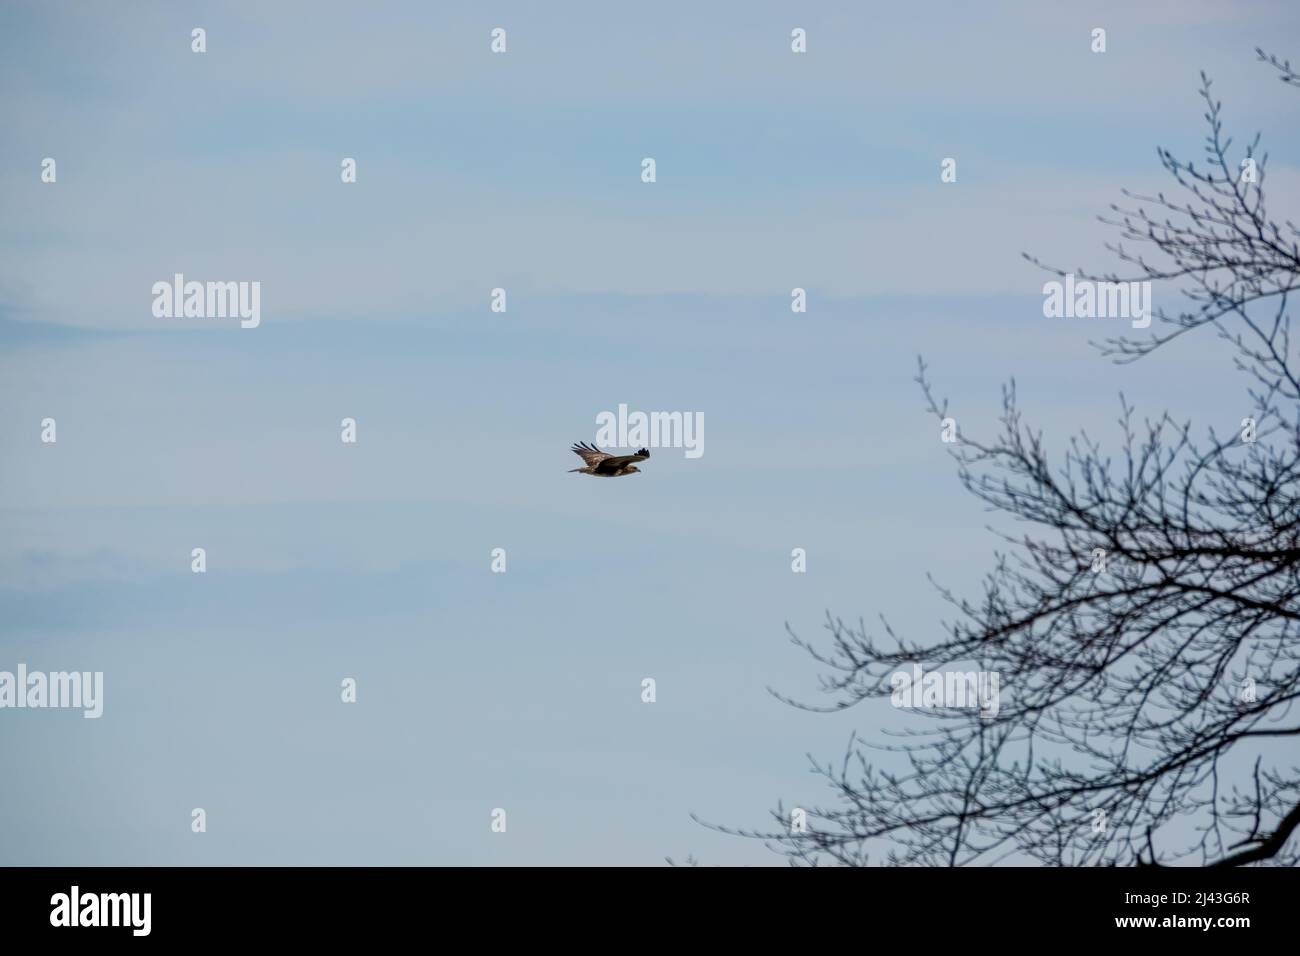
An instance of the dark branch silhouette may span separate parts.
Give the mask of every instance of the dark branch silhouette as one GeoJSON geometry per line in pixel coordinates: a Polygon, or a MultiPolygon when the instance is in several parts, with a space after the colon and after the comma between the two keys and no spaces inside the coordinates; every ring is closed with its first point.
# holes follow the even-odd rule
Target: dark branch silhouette
{"type": "MultiPolygon", "coordinates": [[[[803,808],[804,827],[780,804],[771,832],[717,828],[764,840],[794,864],[978,865],[1011,862],[1059,865],[1295,865],[1300,852],[1300,694],[1300,436],[1294,409],[1300,398],[1300,369],[1289,338],[1288,296],[1300,286],[1300,231],[1266,214],[1265,167],[1257,135],[1235,162],[1208,79],[1201,74],[1208,129],[1204,163],[1183,162],[1162,148],[1157,156],[1178,187],[1176,194],[1135,195],[1101,218],[1120,234],[1110,248],[1131,274],[1075,275],[1100,282],[1151,281],[1187,297],[1181,311],[1157,310],[1147,339],[1116,338],[1097,345],[1117,363],[1136,362],[1176,338],[1211,326],[1246,378],[1243,433],[1194,438],[1192,427],[1165,414],[1140,421],[1121,395],[1118,423],[1123,442],[1114,457],[1084,432],[1074,437],[1055,461],[1017,407],[1014,381],[1004,388],[1000,433],[985,442],[960,435],[953,447],[962,486],[987,506],[1028,526],[1022,535],[1006,535],[977,600],[935,586],[956,615],[938,642],[909,642],[882,619],[877,631],[827,615],[828,639],[791,638],[823,668],[828,704],[818,707],[779,697],[798,707],[839,710],[892,696],[891,676],[922,662],[927,669],[1000,674],[1000,706],[991,717],[965,707],[925,711],[932,729],[874,745],[855,735],[838,763],[812,762],[834,794],[828,805],[803,808]],[[880,750],[905,755],[907,770],[887,771],[871,761],[880,750]]],[[[917,378],[931,414],[947,417],[922,361],[917,378]]],[[[1256,51],[1289,85],[1300,86],[1289,63],[1256,51]]]]}

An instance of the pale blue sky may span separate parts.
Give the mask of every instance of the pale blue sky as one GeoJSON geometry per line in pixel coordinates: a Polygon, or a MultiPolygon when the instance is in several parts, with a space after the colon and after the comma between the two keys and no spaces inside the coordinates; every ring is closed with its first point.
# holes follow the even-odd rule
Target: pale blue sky
{"type": "Polygon", "coordinates": [[[0,16],[0,668],[104,670],[105,715],[0,711],[2,864],[658,864],[667,855],[731,864],[780,863],[759,846],[699,828],[689,813],[738,826],[765,825],[770,806],[825,800],[802,754],[837,755],[852,727],[867,736],[907,723],[887,707],[828,717],[796,712],[769,697],[766,686],[815,699],[815,667],[785,641],[784,622],[811,637],[828,611],[851,618],[885,613],[915,639],[944,619],[924,574],[970,589],[994,545],[977,504],[963,494],[911,378],[921,351],[964,431],[991,431],[1004,378],[1016,375],[1027,414],[1058,449],[1078,427],[1112,438],[1120,388],[1143,413],[1166,409],[1227,430],[1244,414],[1241,384],[1207,338],[1188,342],[1136,367],[1112,368],[1086,347],[1105,320],[1046,320],[1028,250],[1065,265],[1108,266],[1096,217],[1126,187],[1160,188],[1156,144],[1200,156],[1199,69],[1210,71],[1238,139],[1264,129],[1273,208],[1295,210],[1300,99],[1253,60],[1255,44],[1300,57],[1294,4],[1089,4],[1085,6],[790,4],[422,4],[6,4],[0,16]],[[704,413],[705,456],[658,449],[639,477],[606,482],[572,474],[571,441],[594,439],[596,414],[619,405],[704,413]],[[173,274],[262,282],[262,327],[153,318],[150,285],[173,274]],[[487,52],[493,26],[510,31],[506,56],[487,52]],[[492,287],[508,288],[508,314],[487,311],[492,287]],[[39,420],[58,419],[58,445],[39,443],[39,420]],[[209,573],[189,573],[190,548],[207,548],[209,573]],[[338,182],[343,156],[359,160],[359,183],[338,182]],[[806,56],[788,52],[793,26],[809,30],[806,56]],[[358,419],[358,445],[339,443],[342,417],[358,419]],[[789,312],[791,287],[809,290],[808,314],[789,312]],[[1088,52],[1091,27],[1108,29],[1108,53],[1088,52]],[[342,677],[358,679],[359,703],[338,702],[342,677]],[[508,834],[489,833],[489,811],[508,809],[508,834]],[[209,833],[189,832],[190,808],[207,809],[209,833]],[[641,157],[657,158],[658,183],[639,182],[641,157]],[[791,548],[808,549],[808,574],[790,573],[791,548]],[[208,53],[189,52],[192,27],[208,29],[208,53]],[[489,573],[492,548],[508,549],[508,573],[489,573]],[[57,158],[58,184],[38,181],[43,157],[57,158]],[[938,182],[945,156],[958,158],[958,183],[938,182]],[[657,679],[659,702],[640,703],[641,678],[657,679]]]}

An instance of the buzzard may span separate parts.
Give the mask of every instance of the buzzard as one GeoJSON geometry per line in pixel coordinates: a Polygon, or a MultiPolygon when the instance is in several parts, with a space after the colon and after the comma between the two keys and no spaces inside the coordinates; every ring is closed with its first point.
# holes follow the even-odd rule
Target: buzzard
{"type": "Polygon", "coordinates": [[[573,445],[571,449],[583,459],[587,467],[569,470],[574,472],[603,477],[618,477],[641,472],[633,463],[647,460],[650,456],[649,450],[642,448],[635,455],[613,456],[585,443],[580,442],[573,445]]]}

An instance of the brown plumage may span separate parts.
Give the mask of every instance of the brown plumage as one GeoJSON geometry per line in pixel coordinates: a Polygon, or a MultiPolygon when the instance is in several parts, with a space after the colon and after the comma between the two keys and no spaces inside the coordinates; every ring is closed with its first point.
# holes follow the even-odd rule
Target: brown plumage
{"type": "Polygon", "coordinates": [[[647,460],[650,456],[649,450],[642,448],[635,455],[615,456],[601,451],[594,446],[581,442],[573,445],[571,449],[583,459],[587,467],[569,471],[602,477],[618,477],[641,472],[633,463],[647,460]]]}

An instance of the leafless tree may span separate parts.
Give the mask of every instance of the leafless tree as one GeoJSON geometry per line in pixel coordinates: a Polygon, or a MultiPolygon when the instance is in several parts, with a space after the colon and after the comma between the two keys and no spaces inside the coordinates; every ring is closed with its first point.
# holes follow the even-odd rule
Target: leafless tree
{"type": "MultiPolygon", "coordinates": [[[[1181,310],[1156,310],[1148,339],[1109,339],[1096,346],[1118,363],[1136,362],[1177,337],[1212,328],[1241,373],[1254,431],[1194,438],[1192,427],[1165,414],[1139,422],[1121,395],[1122,447],[1114,457],[1082,432],[1054,460],[1017,407],[1014,382],[1004,388],[1000,434],[986,442],[960,436],[954,447],[961,484],[988,507],[1029,526],[1023,534],[1007,535],[976,600],[936,587],[955,615],[937,643],[910,643],[882,620],[878,631],[827,615],[828,639],[795,641],[823,667],[824,708],[781,698],[808,709],[841,710],[892,694],[891,675],[922,661],[928,670],[981,670],[1000,674],[1000,708],[992,718],[957,707],[932,714],[931,729],[877,744],[854,735],[842,760],[812,763],[834,792],[828,805],[809,807],[803,833],[779,804],[771,832],[719,828],[764,840],[795,864],[977,865],[1034,861],[1054,865],[1296,865],[1300,853],[1300,716],[1291,709],[1300,692],[1300,363],[1289,337],[1288,298],[1300,284],[1300,230],[1265,213],[1266,164],[1257,135],[1235,162],[1208,79],[1201,74],[1208,129],[1204,163],[1183,162],[1162,148],[1157,155],[1178,188],[1174,195],[1129,193],[1101,219],[1119,234],[1107,247],[1123,264],[1123,273],[1075,276],[1102,282],[1151,281],[1185,296],[1181,310]],[[904,755],[906,770],[890,772],[872,762],[881,749],[904,755]]],[[[917,377],[931,413],[943,419],[948,404],[936,398],[922,363],[917,377]]],[[[1289,63],[1256,51],[1287,85],[1300,86],[1289,63]]]]}

